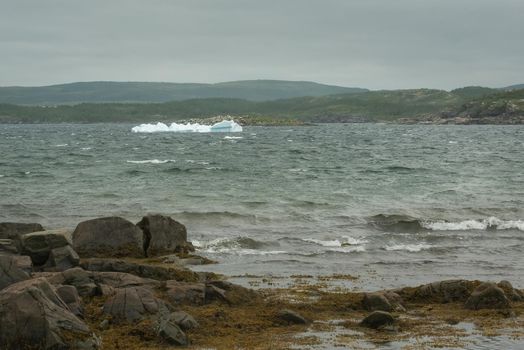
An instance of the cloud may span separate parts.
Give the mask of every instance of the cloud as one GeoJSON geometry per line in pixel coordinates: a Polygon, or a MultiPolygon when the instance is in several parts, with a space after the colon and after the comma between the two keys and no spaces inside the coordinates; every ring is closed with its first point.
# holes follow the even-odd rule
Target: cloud
{"type": "Polygon", "coordinates": [[[1,9],[0,16],[0,85],[41,85],[64,82],[100,80],[139,81],[211,82],[263,78],[305,80],[378,89],[421,87],[452,88],[465,85],[503,86],[524,81],[521,64],[524,60],[524,22],[520,19],[524,10],[524,2],[517,0],[445,0],[433,1],[407,0],[299,0],[276,1],[232,0],[162,0],[142,1],[20,0],[14,1],[0,0],[1,9]]]}

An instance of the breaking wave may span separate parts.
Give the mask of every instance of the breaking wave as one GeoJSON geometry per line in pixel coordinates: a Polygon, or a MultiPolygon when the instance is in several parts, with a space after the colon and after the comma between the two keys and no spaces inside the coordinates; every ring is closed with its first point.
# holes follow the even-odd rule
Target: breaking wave
{"type": "Polygon", "coordinates": [[[174,160],[166,160],[153,159],[149,160],[129,160],[125,161],[128,163],[139,164],[164,164],[170,162],[177,162],[174,160]]]}
{"type": "Polygon", "coordinates": [[[524,220],[509,220],[505,221],[494,217],[489,217],[489,218],[477,220],[468,220],[457,222],[440,221],[432,222],[422,222],[423,227],[431,230],[440,231],[470,230],[482,230],[495,229],[499,230],[512,229],[516,229],[524,231],[524,220]]]}
{"type": "Polygon", "coordinates": [[[419,219],[405,215],[390,215],[380,214],[368,218],[368,224],[378,229],[390,232],[401,233],[409,233],[429,230],[433,231],[482,230],[498,230],[515,229],[524,231],[524,220],[502,220],[496,217],[490,217],[482,219],[470,219],[456,222],[443,220],[427,220],[419,219]]]}
{"type": "Polygon", "coordinates": [[[268,248],[275,245],[273,244],[259,241],[246,237],[236,237],[232,238],[219,238],[206,242],[197,241],[195,240],[192,242],[195,247],[203,252],[213,254],[220,253],[224,253],[240,255],[263,255],[286,254],[288,251],[278,250],[269,250],[268,248]]]}
{"type": "Polygon", "coordinates": [[[432,247],[433,246],[423,243],[419,243],[421,244],[398,244],[384,247],[388,251],[399,251],[418,252],[424,250],[431,249],[432,247]]]}

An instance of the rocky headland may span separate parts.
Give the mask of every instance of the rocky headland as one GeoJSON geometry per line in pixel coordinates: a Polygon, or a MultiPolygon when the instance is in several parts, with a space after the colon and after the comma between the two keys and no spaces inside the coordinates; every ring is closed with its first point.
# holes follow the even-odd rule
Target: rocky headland
{"type": "Polygon", "coordinates": [[[211,273],[190,271],[189,265],[214,263],[195,254],[184,225],[167,216],[149,214],[136,224],[119,217],[98,218],[79,223],[73,232],[66,230],[45,230],[40,224],[0,223],[0,349],[162,349],[172,347],[187,347],[197,349],[280,349],[314,346],[329,340],[338,346],[356,348],[369,344],[377,346],[386,342],[404,342],[406,348],[452,347],[464,348],[471,339],[469,333],[456,325],[473,324],[476,331],[487,336],[503,335],[518,339],[524,337],[524,292],[513,287],[509,281],[492,282],[449,280],[393,290],[360,292],[329,288],[329,279],[353,279],[351,275],[326,276],[319,278],[295,275],[293,284],[287,288],[271,288],[254,290],[230,283],[224,277],[211,273]]]}

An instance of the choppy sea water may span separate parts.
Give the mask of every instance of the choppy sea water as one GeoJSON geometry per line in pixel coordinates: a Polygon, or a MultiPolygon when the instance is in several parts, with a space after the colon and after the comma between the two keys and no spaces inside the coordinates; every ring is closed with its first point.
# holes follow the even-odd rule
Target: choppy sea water
{"type": "Polygon", "coordinates": [[[220,263],[197,268],[231,276],[254,275],[274,276],[348,274],[360,276],[354,283],[358,290],[397,287],[450,278],[509,280],[524,289],[524,126],[412,126],[377,124],[336,124],[300,127],[245,127],[243,133],[131,133],[131,124],[97,124],[93,125],[0,125],[0,221],[40,222],[48,228],[73,227],[80,221],[100,216],[119,215],[136,222],[146,213],[164,213],[184,223],[199,253],[220,263]]]}

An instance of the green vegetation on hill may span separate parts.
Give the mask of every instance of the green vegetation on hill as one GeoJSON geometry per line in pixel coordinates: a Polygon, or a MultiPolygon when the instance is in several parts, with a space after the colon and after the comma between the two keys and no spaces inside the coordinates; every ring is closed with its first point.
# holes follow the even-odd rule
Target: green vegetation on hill
{"type": "Polygon", "coordinates": [[[249,80],[211,84],[181,83],[131,82],[85,82],[37,87],[0,87],[0,103],[24,105],[44,105],[49,106],[65,104],[92,103],[155,103],[205,98],[235,98],[256,101],[263,101],[297,97],[302,96],[321,96],[346,93],[358,93],[368,91],[365,89],[344,87],[320,84],[312,82],[268,80],[249,80]]]}
{"type": "Polygon", "coordinates": [[[420,89],[412,90],[374,91],[355,94],[343,94],[315,97],[301,97],[260,102],[236,99],[213,98],[143,104],[137,103],[108,103],[104,104],[84,103],[72,106],[66,105],[50,107],[20,106],[9,104],[0,104],[0,122],[6,123],[109,122],[151,122],[162,121],[167,122],[199,118],[208,118],[220,115],[242,116],[249,121],[265,121],[269,124],[279,124],[278,120],[310,122],[406,121],[411,122],[436,120],[440,122],[449,123],[465,120],[469,122],[482,119],[481,123],[517,123],[524,114],[524,89],[505,92],[497,90],[490,94],[485,88],[471,87],[448,92],[442,90],[420,89]]]}

